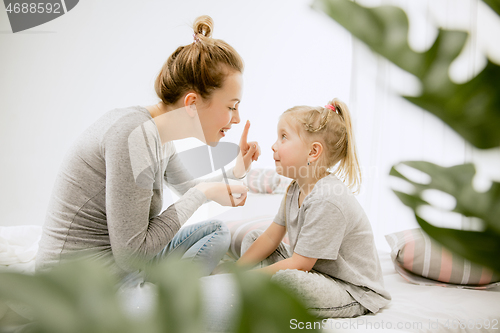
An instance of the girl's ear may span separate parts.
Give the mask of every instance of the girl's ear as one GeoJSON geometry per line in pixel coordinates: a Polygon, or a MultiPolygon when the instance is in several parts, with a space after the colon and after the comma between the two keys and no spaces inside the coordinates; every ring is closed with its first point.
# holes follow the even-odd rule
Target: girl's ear
{"type": "Polygon", "coordinates": [[[323,150],[323,145],[319,142],[313,142],[311,145],[310,151],[309,153],[309,157],[312,162],[318,159],[321,154],[323,150]]]}

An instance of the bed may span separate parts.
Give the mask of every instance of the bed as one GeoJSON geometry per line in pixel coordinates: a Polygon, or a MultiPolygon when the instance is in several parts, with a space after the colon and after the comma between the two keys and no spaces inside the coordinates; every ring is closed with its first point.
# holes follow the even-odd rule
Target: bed
{"type": "MultiPolygon", "coordinates": [[[[389,252],[386,248],[378,250],[386,287],[392,297],[392,302],[377,314],[350,319],[329,319],[322,322],[323,332],[380,331],[390,329],[397,332],[500,332],[500,287],[496,286],[487,290],[476,290],[411,284],[397,273],[389,252]]],[[[232,260],[239,250],[238,244],[244,234],[253,228],[264,228],[271,222],[282,199],[283,193],[269,194],[249,193],[245,206],[230,209],[213,217],[225,222],[231,229],[233,240],[225,260],[232,260]]],[[[0,270],[14,270],[31,274],[34,270],[34,260],[41,231],[41,226],[0,227],[0,270]]],[[[300,330],[300,325],[306,328],[307,323],[296,323],[296,328],[300,330]]]]}

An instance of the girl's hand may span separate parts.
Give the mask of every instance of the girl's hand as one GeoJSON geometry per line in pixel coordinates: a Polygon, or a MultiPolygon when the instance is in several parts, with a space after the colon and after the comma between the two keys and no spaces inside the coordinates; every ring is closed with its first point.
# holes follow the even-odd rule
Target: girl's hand
{"type": "Polygon", "coordinates": [[[248,188],[243,185],[226,185],[225,183],[213,182],[202,182],[194,187],[198,189],[203,192],[207,199],[212,200],[218,203],[223,206],[230,206],[235,207],[244,205],[247,197],[248,188]],[[231,193],[241,193],[241,198],[235,198],[231,193]]]}
{"type": "Polygon", "coordinates": [[[261,151],[260,147],[256,141],[247,142],[247,138],[250,125],[250,122],[247,120],[245,127],[242,134],[239,146],[240,148],[240,152],[237,157],[236,164],[233,170],[233,173],[236,178],[240,178],[244,177],[249,170],[252,162],[257,161],[259,156],[261,155],[261,151]]]}

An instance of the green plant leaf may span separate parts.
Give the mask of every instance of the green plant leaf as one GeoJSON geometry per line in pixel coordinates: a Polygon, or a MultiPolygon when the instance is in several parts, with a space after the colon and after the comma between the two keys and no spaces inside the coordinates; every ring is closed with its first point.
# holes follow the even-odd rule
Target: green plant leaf
{"type": "Polygon", "coordinates": [[[349,0],[316,0],[313,4],[313,8],[321,9],[374,51],[404,70],[433,85],[442,89],[441,85],[447,85],[450,81],[447,72],[450,64],[457,57],[464,45],[468,34],[462,31],[452,31],[440,29],[437,37],[431,48],[425,52],[416,52],[410,48],[407,37],[409,26],[407,16],[402,9],[392,6],[383,6],[372,8],[363,7],[349,0]]]}
{"type": "Polygon", "coordinates": [[[458,165],[450,167],[443,167],[429,162],[419,161],[405,161],[393,166],[390,172],[391,176],[399,178],[409,183],[414,187],[412,193],[404,193],[393,190],[400,200],[414,211],[418,222],[426,232],[451,250],[470,260],[484,265],[499,273],[500,243],[500,183],[494,181],[488,191],[479,193],[473,187],[473,179],[476,172],[473,164],[458,165]],[[439,190],[452,196],[456,199],[456,204],[452,211],[468,217],[477,217],[484,222],[486,229],[482,232],[477,232],[440,228],[432,226],[422,219],[418,214],[418,207],[431,204],[422,198],[425,190],[439,190]],[[423,184],[410,180],[399,172],[396,168],[401,164],[416,169],[430,176],[431,180],[429,184],[423,184]]]}
{"type": "Polygon", "coordinates": [[[496,0],[483,0],[487,5],[497,13],[497,15],[500,15],[500,1],[496,0]]]}
{"type": "Polygon", "coordinates": [[[49,279],[44,276],[29,276],[17,273],[4,272],[0,274],[0,296],[2,299],[28,305],[29,317],[33,314],[33,319],[41,320],[41,325],[53,329],[54,333],[65,332],[75,332],[74,327],[78,319],[76,311],[70,299],[49,279]]]}
{"type": "MultiPolygon", "coordinates": [[[[308,313],[305,307],[298,299],[295,295],[280,285],[270,280],[270,277],[261,273],[253,272],[237,272],[236,275],[238,283],[240,287],[242,299],[241,310],[243,314],[239,323],[237,333],[257,333],[264,332],[268,333],[291,332],[291,320],[295,319],[297,322],[312,323],[319,321],[314,317],[308,313]]],[[[313,327],[307,332],[319,332],[319,329],[313,327]]]]}
{"type": "Polygon", "coordinates": [[[432,113],[441,119],[465,139],[478,148],[485,149],[500,146],[500,104],[500,95],[498,91],[497,85],[500,80],[500,67],[488,61],[487,65],[481,73],[471,80],[463,84],[455,84],[450,82],[446,85],[446,89],[430,89],[428,85],[424,85],[424,91],[422,95],[417,97],[413,97],[405,96],[404,98],[414,104],[432,113]]]}
{"type": "MultiPolygon", "coordinates": [[[[408,18],[402,9],[390,6],[366,8],[348,0],[315,0],[312,8],[321,9],[374,51],[404,70],[416,76],[422,84],[422,95],[417,97],[405,96],[407,100],[439,117],[471,144],[478,148],[485,149],[496,147],[500,145],[500,108],[500,96],[497,92],[497,84],[500,80],[500,67],[489,61],[486,68],[473,79],[463,84],[454,84],[449,77],[448,72],[451,63],[463,49],[468,33],[460,31],[451,31],[440,29],[434,43],[428,51],[420,53],[413,51],[408,44],[408,18]]],[[[498,6],[498,1],[492,1],[491,5],[498,6]]]]}
{"type": "Polygon", "coordinates": [[[459,230],[446,228],[442,228],[434,226],[429,223],[416,214],[414,214],[419,224],[426,233],[452,251],[473,262],[483,265],[492,269],[496,274],[500,274],[500,235],[488,229],[482,232],[459,230]]]}
{"type": "MultiPolygon", "coordinates": [[[[410,207],[415,210],[419,205],[428,204],[422,197],[422,192],[429,189],[439,190],[452,196],[456,199],[456,207],[451,211],[456,212],[468,217],[477,217],[483,221],[486,225],[500,235],[500,183],[493,181],[489,190],[485,192],[477,192],[473,186],[473,179],[475,175],[475,168],[473,164],[458,165],[450,167],[443,167],[429,162],[421,161],[408,161],[401,162],[391,168],[390,175],[400,178],[410,183],[415,189],[414,193],[409,194],[417,205],[407,204],[409,199],[401,200],[410,207]],[[396,169],[400,163],[425,173],[431,177],[431,182],[428,184],[420,184],[415,182],[400,174],[396,169]]],[[[399,192],[395,191],[397,195],[401,198],[399,192]]]]}
{"type": "Polygon", "coordinates": [[[193,263],[180,260],[176,258],[174,259],[165,260],[151,269],[149,280],[154,283],[158,288],[158,303],[155,312],[154,322],[156,328],[151,332],[166,333],[170,332],[177,333],[197,333],[203,331],[201,316],[201,295],[199,279],[201,276],[199,269],[193,263]]]}
{"type": "Polygon", "coordinates": [[[48,272],[36,274],[32,276],[16,273],[0,273],[0,298],[6,299],[25,304],[32,310],[37,329],[41,332],[62,333],[102,333],[116,331],[127,333],[135,332],[139,327],[129,320],[122,311],[116,296],[116,281],[108,270],[95,263],[83,261],[78,261],[70,263],[62,264],[48,272]]]}

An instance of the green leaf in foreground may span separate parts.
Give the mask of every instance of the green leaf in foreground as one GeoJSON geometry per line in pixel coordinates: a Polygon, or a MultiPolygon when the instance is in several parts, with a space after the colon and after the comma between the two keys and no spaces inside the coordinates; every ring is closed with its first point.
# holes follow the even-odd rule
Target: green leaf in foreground
{"type": "MultiPolygon", "coordinates": [[[[408,101],[434,114],[446,123],[459,134],[477,148],[486,149],[500,146],[500,95],[497,87],[500,80],[500,67],[489,61],[484,70],[471,80],[462,84],[453,83],[448,74],[450,65],[462,50],[468,36],[466,32],[439,29],[437,37],[430,49],[424,52],[416,52],[410,48],[408,41],[408,32],[409,26],[407,16],[402,9],[392,6],[383,6],[372,8],[363,7],[350,0],[316,0],[312,7],[322,10],[374,51],[402,69],[416,76],[422,84],[422,94],[418,96],[404,96],[408,101]]],[[[489,4],[494,9],[500,7],[498,1],[491,0],[489,4]]]]}
{"type": "Polygon", "coordinates": [[[468,259],[473,262],[483,265],[490,268],[499,275],[500,273],[500,235],[494,232],[490,228],[482,232],[460,230],[436,227],[430,224],[416,214],[414,214],[419,224],[426,233],[446,247],[461,256],[468,259]]]}
{"type": "Polygon", "coordinates": [[[429,235],[453,251],[472,261],[485,265],[500,274],[500,222],[500,183],[494,181],[487,192],[477,192],[473,187],[473,179],[476,172],[473,164],[458,165],[450,167],[443,167],[429,162],[419,161],[406,161],[396,165],[390,170],[390,175],[401,179],[411,184],[413,189],[412,193],[405,193],[394,190],[395,193],[402,202],[413,210],[419,224],[429,235]],[[476,217],[484,222],[484,231],[468,231],[434,227],[419,216],[418,209],[423,205],[432,205],[422,197],[425,190],[436,190],[449,194],[455,198],[456,204],[452,211],[468,217],[476,217]],[[429,184],[422,184],[409,179],[399,172],[397,168],[401,164],[416,169],[428,175],[431,180],[429,184]]]}
{"type": "Polygon", "coordinates": [[[295,319],[296,322],[311,323],[317,322],[317,327],[306,330],[309,332],[319,332],[320,323],[317,319],[307,312],[305,307],[298,299],[282,286],[272,281],[261,273],[249,272],[251,273],[239,272],[236,276],[241,289],[242,297],[242,311],[243,315],[238,326],[237,333],[258,333],[262,332],[271,333],[288,332],[293,331],[291,328],[291,320],[295,319]],[[272,316],[268,315],[273,312],[272,316]]]}

